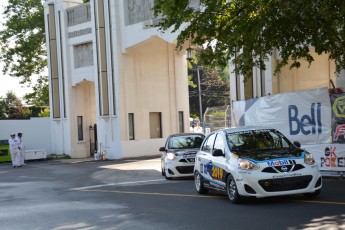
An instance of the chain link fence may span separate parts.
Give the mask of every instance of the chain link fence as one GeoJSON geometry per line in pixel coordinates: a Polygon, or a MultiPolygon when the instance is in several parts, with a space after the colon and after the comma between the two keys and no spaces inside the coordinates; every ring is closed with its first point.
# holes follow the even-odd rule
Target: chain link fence
{"type": "Polygon", "coordinates": [[[231,109],[230,105],[226,105],[228,106],[207,107],[207,108],[204,114],[204,122],[203,127],[206,135],[207,134],[213,131],[224,128],[228,128],[231,127],[231,109]]]}

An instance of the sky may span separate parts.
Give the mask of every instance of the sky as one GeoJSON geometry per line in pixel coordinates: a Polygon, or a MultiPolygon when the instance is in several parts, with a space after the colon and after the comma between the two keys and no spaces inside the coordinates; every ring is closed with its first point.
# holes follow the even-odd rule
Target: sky
{"type": "MultiPolygon", "coordinates": [[[[0,96],[5,96],[8,91],[13,91],[16,95],[18,98],[22,98],[26,93],[28,93],[32,92],[32,89],[20,84],[19,83],[20,79],[4,75],[3,76],[2,70],[4,65],[5,64],[0,61],[0,96]]],[[[1,14],[0,21],[0,29],[4,29],[3,28],[2,24],[4,20],[2,13],[3,11],[3,7],[7,5],[7,0],[1,0],[0,3],[0,16],[1,14]]]]}

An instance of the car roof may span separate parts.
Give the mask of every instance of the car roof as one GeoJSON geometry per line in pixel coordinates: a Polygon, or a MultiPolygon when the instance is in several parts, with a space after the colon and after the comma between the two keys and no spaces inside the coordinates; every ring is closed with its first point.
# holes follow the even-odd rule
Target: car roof
{"type": "Polygon", "coordinates": [[[170,137],[174,137],[183,136],[189,136],[193,135],[198,136],[206,136],[204,134],[200,133],[180,133],[176,134],[172,134],[168,136],[170,137]]]}
{"type": "Polygon", "coordinates": [[[224,129],[222,130],[225,131],[227,133],[231,133],[244,131],[259,130],[269,129],[273,129],[272,127],[262,126],[243,126],[241,127],[236,127],[224,129]]]}

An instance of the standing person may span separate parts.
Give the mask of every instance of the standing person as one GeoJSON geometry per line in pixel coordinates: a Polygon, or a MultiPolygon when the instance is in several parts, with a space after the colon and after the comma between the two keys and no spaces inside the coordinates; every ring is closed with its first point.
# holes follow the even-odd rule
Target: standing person
{"type": "Polygon", "coordinates": [[[13,132],[10,136],[11,138],[9,140],[10,153],[11,153],[12,164],[14,168],[16,167],[20,167],[20,157],[19,142],[16,138],[14,133],[13,132]]]}
{"type": "Polygon", "coordinates": [[[25,148],[22,137],[23,135],[24,134],[20,132],[17,134],[17,138],[19,142],[20,160],[20,165],[27,165],[24,163],[25,157],[25,148]]]}
{"type": "Polygon", "coordinates": [[[193,123],[190,128],[190,132],[194,133],[195,125],[193,123]]]}
{"type": "Polygon", "coordinates": [[[201,126],[200,127],[200,123],[197,123],[197,125],[194,129],[194,132],[197,133],[203,133],[203,130],[201,126]]]}

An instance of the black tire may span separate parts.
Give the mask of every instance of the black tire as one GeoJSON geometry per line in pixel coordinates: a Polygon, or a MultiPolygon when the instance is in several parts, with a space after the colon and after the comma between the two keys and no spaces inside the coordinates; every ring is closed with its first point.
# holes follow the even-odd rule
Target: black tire
{"type": "Polygon", "coordinates": [[[163,165],[161,161],[161,172],[162,176],[163,176],[167,175],[165,173],[165,167],[164,169],[163,165]]]}
{"type": "Polygon", "coordinates": [[[241,201],[241,197],[238,192],[237,186],[235,180],[231,174],[227,177],[226,188],[226,192],[229,199],[232,203],[239,203],[241,201]]]}
{"type": "Polygon", "coordinates": [[[321,189],[316,190],[315,192],[311,193],[304,193],[303,195],[308,198],[314,198],[320,195],[321,191],[321,189]]]}
{"type": "Polygon", "coordinates": [[[205,188],[204,184],[204,180],[201,174],[197,171],[195,171],[194,176],[195,187],[196,189],[199,194],[206,194],[208,193],[208,189],[205,188]]]}
{"type": "Polygon", "coordinates": [[[165,176],[166,180],[172,180],[172,177],[168,177],[165,173],[165,176]]]}

